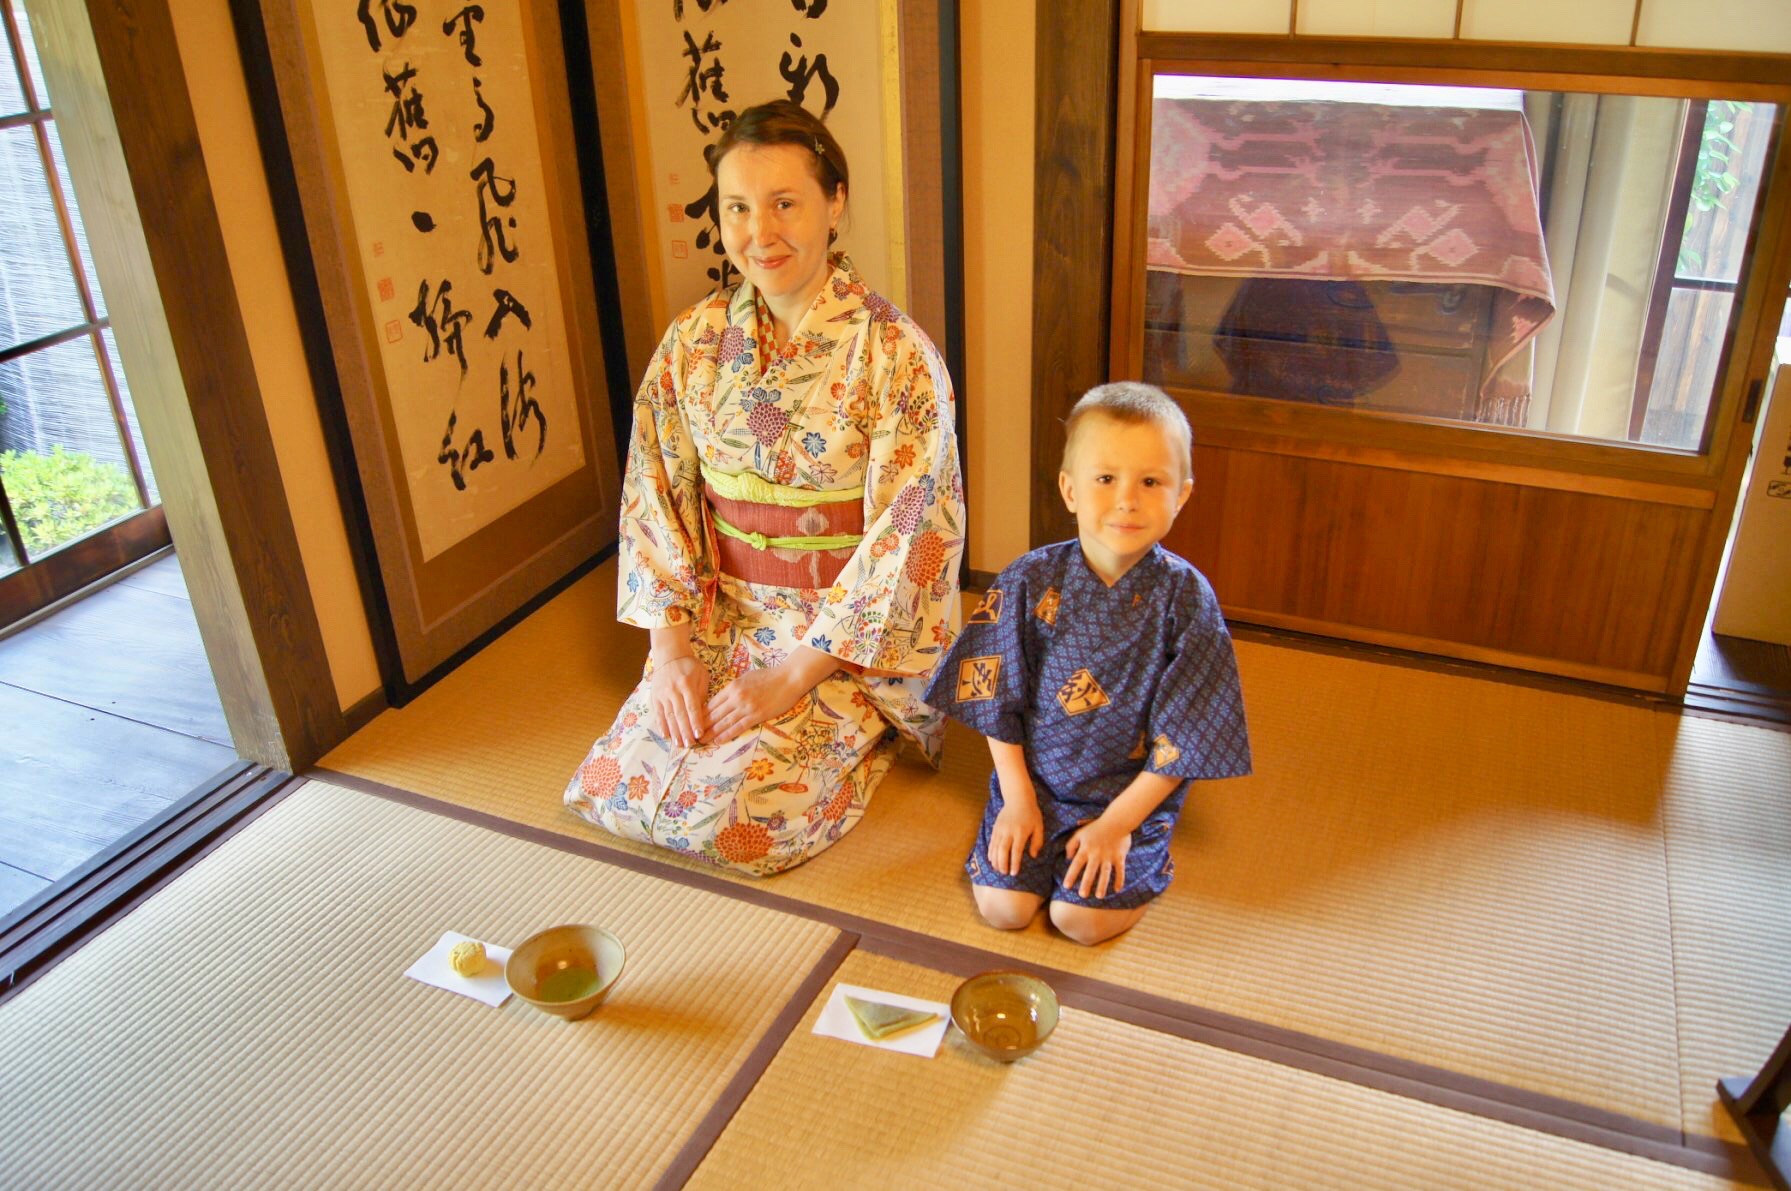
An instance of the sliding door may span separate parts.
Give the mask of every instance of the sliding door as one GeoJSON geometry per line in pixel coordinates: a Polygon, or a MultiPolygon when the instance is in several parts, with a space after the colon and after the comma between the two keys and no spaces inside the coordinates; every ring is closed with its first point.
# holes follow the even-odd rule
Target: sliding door
{"type": "Polygon", "coordinates": [[[1220,60],[1210,39],[1144,33],[1123,50],[1114,219],[1111,373],[1156,382],[1180,399],[1196,430],[1197,492],[1169,544],[1207,571],[1233,618],[1658,691],[1683,690],[1726,531],[1787,286],[1786,211],[1791,179],[1780,137],[1791,90],[1762,62],[1697,63],[1720,77],[1688,77],[1688,59],[1535,49],[1509,58],[1529,68],[1487,69],[1493,54],[1439,45],[1325,45],[1322,69],[1238,52],[1270,43],[1231,38],[1220,60]]]}

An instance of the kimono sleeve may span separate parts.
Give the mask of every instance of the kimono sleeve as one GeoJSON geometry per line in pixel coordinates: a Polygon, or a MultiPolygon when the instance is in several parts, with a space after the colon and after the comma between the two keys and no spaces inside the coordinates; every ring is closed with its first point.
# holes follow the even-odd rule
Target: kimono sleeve
{"type": "Polygon", "coordinates": [[[952,389],[939,355],[922,332],[904,318],[892,323],[874,319],[868,332],[890,344],[870,428],[864,484],[864,537],[825,597],[804,638],[811,647],[865,667],[905,676],[923,676],[934,670],[955,626],[964,519],[952,389]]]}
{"type": "Polygon", "coordinates": [[[632,429],[624,472],[620,517],[617,620],[647,629],[696,620],[702,609],[702,580],[714,570],[703,532],[702,495],[698,454],[681,405],[689,351],[683,337],[689,318],[673,323],[652,358],[635,398],[632,429]]]}
{"type": "Polygon", "coordinates": [[[926,703],[989,738],[1015,744],[1026,744],[1025,717],[1030,682],[1025,637],[1026,610],[1029,606],[1025,576],[1012,566],[999,576],[967,619],[966,624],[932,678],[925,696],[926,703]]]}
{"type": "Polygon", "coordinates": [[[1171,658],[1156,686],[1156,696],[1149,714],[1149,771],[1179,778],[1208,779],[1241,776],[1251,772],[1251,753],[1234,648],[1215,597],[1203,579],[1195,577],[1192,596],[1179,611],[1171,658]]]}

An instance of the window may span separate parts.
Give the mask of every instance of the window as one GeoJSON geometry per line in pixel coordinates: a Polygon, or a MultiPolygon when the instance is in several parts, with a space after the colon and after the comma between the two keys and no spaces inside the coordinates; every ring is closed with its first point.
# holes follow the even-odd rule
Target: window
{"type": "MultiPolygon", "coordinates": [[[[146,457],[69,176],[27,14],[20,0],[0,0],[0,248],[0,522],[0,580],[159,502],[155,481],[146,457]]],[[[97,575],[90,569],[61,576],[63,588],[77,587],[97,575]]],[[[17,600],[0,601],[0,611],[17,610],[17,600]]],[[[103,556],[110,566],[122,561],[115,551],[103,556]]]]}
{"type": "Polygon", "coordinates": [[[1152,80],[1141,327],[1143,377],[1173,389],[1271,399],[1363,413],[1699,452],[1778,111],[1772,103],[1467,87],[1159,74],[1152,80]]]}

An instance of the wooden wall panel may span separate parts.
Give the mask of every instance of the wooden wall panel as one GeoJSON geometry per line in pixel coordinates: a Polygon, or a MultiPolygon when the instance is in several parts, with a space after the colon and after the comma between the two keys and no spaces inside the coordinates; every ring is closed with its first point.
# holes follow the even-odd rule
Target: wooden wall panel
{"type": "Polygon", "coordinates": [[[1708,509],[1204,445],[1196,448],[1197,491],[1166,544],[1198,565],[1211,579],[1229,615],[1245,621],[1303,629],[1648,689],[1665,690],[1678,641],[1657,626],[1683,621],[1698,546],[1711,516],[1708,509]]]}
{"type": "Polygon", "coordinates": [[[1074,535],[1074,524],[1063,508],[1054,480],[1064,441],[1062,418],[1085,389],[1108,380],[1108,326],[1111,257],[1115,102],[1114,64],[1120,25],[1120,0],[1065,0],[1037,24],[1036,53],[1037,92],[1035,118],[1034,278],[1031,541],[1037,545],[1074,535]]]}

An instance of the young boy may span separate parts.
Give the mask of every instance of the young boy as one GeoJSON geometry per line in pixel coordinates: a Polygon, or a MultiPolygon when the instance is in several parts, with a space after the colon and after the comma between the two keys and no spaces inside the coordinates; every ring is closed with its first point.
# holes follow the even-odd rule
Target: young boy
{"type": "Polygon", "coordinates": [[[990,926],[1023,929],[1048,899],[1052,923],[1077,943],[1098,944],[1132,927],[1173,876],[1168,844],[1189,780],[1248,774],[1250,753],[1233,649],[1216,597],[1197,569],[1158,546],[1192,492],[1190,426],[1178,406],[1158,388],[1132,381],[1096,386],[1077,403],[1069,417],[1059,487],[1078,524],[1078,539],[1032,550],[1004,570],[973,613],[931,682],[926,701],[986,736],[994,761],[990,798],[975,847],[967,861],[978,909],[990,926]]]}

